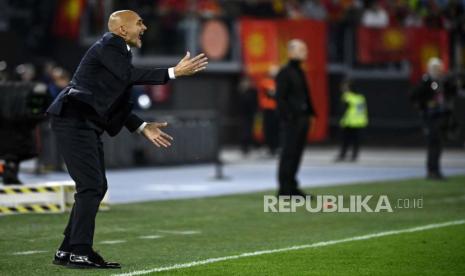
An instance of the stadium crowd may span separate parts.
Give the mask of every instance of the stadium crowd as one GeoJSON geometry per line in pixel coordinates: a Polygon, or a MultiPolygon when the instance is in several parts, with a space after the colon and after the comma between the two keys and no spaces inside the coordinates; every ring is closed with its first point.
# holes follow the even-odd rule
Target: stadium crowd
{"type": "Polygon", "coordinates": [[[300,19],[310,19],[328,22],[330,46],[328,53],[331,62],[340,62],[344,60],[342,56],[345,32],[348,29],[352,30],[357,26],[361,25],[369,27],[382,28],[389,26],[408,27],[424,27],[446,29],[450,34],[451,43],[457,40],[455,36],[464,32],[465,28],[465,1],[455,0],[398,0],[394,1],[380,0],[253,0],[234,1],[214,0],[184,0],[178,1],[166,0],[150,1],[118,1],[115,8],[122,8],[129,7],[135,10],[139,10],[152,27],[145,38],[150,46],[142,49],[142,54],[172,54],[177,52],[184,46],[186,30],[189,26],[189,20],[195,18],[204,20],[214,18],[220,18],[231,25],[240,17],[244,17],[300,19]],[[158,40],[159,34],[172,34],[165,35],[163,40],[158,40]]]}

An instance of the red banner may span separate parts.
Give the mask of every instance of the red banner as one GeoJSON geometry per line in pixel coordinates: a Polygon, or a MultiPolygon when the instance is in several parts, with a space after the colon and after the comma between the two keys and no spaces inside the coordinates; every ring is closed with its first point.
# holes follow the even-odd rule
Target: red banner
{"type": "Polygon", "coordinates": [[[80,26],[80,19],[85,7],[86,1],[84,0],[61,0],[55,14],[53,29],[54,34],[58,36],[68,38],[72,40],[75,40],[79,38],[80,26]]]}
{"type": "Polygon", "coordinates": [[[257,20],[243,19],[240,24],[241,41],[243,60],[246,73],[252,76],[262,75],[266,75],[269,67],[274,64],[278,64],[277,32],[275,21],[269,20],[257,20]]]}
{"type": "Polygon", "coordinates": [[[396,27],[382,28],[384,29],[376,28],[372,28],[360,26],[357,31],[357,36],[358,62],[365,64],[370,64],[406,60],[408,57],[409,43],[407,34],[404,29],[396,27]]]}
{"type": "Polygon", "coordinates": [[[448,35],[445,30],[436,30],[423,27],[402,28],[396,27],[391,27],[383,29],[379,29],[363,27],[359,27],[357,33],[358,62],[368,64],[398,61],[405,60],[409,60],[411,67],[411,82],[417,82],[426,71],[427,62],[432,57],[437,57],[442,59],[446,69],[449,67],[449,44],[448,35]]]}
{"type": "Polygon", "coordinates": [[[287,61],[286,52],[287,54],[286,45],[289,40],[295,38],[300,39],[306,42],[308,49],[308,59],[304,66],[307,74],[307,79],[314,107],[316,109],[317,117],[309,133],[309,139],[313,141],[321,141],[325,139],[327,135],[329,107],[328,109],[328,102],[326,61],[326,23],[310,20],[263,20],[243,19],[240,24],[241,28],[241,41],[243,60],[246,72],[254,78],[258,76],[266,74],[270,66],[274,64],[279,64],[284,65],[287,61]]]}
{"type": "Polygon", "coordinates": [[[420,79],[423,74],[427,72],[427,63],[430,58],[437,57],[443,61],[444,67],[447,71],[449,67],[449,42],[448,33],[444,30],[434,30],[423,27],[417,28],[409,28],[407,31],[411,41],[410,46],[411,81],[415,83],[420,79]]]}

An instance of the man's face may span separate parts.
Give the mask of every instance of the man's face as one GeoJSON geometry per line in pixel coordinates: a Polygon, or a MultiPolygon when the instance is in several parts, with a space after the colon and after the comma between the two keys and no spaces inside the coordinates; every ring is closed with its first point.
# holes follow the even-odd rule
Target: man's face
{"type": "Polygon", "coordinates": [[[293,49],[289,51],[289,58],[294,59],[301,61],[305,61],[307,58],[307,53],[308,53],[306,44],[302,42],[299,42],[294,45],[293,49]]]}
{"type": "Polygon", "coordinates": [[[436,64],[432,66],[430,66],[429,70],[429,74],[434,78],[439,78],[441,77],[443,73],[443,69],[442,64],[436,64]]]}
{"type": "Polygon", "coordinates": [[[307,58],[308,53],[307,48],[308,47],[304,44],[302,44],[301,47],[299,54],[300,59],[301,61],[305,61],[307,58]]]}
{"type": "Polygon", "coordinates": [[[147,28],[143,23],[143,22],[139,15],[135,14],[129,19],[128,19],[125,25],[126,34],[125,37],[126,42],[129,46],[134,47],[141,48],[142,44],[142,43],[141,39],[144,32],[147,28]]]}

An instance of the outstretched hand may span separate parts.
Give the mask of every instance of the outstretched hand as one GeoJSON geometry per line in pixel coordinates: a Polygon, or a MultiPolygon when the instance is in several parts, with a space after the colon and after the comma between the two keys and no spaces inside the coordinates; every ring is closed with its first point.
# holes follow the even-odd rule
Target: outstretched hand
{"type": "Polygon", "coordinates": [[[152,122],[153,123],[148,123],[145,127],[142,132],[145,137],[152,142],[155,146],[159,147],[162,146],[166,148],[170,146],[171,146],[171,141],[173,141],[172,137],[161,130],[159,129],[165,127],[168,125],[166,122],[162,123],[152,122]]]}
{"type": "Polygon", "coordinates": [[[194,74],[199,72],[205,70],[208,63],[208,58],[202,53],[198,55],[193,58],[190,58],[190,52],[187,52],[183,59],[180,60],[178,64],[174,67],[174,71],[175,77],[186,76],[194,74]]]}

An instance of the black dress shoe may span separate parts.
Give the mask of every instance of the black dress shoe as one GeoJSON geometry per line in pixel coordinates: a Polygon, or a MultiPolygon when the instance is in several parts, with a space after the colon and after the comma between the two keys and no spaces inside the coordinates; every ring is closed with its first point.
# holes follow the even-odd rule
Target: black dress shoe
{"type": "Polygon", "coordinates": [[[279,191],[277,195],[277,197],[282,196],[287,196],[294,197],[299,196],[305,198],[303,199],[307,199],[307,197],[311,197],[312,196],[311,194],[307,194],[301,190],[299,189],[295,189],[291,191],[279,191]]]}
{"type": "Polygon", "coordinates": [[[291,196],[301,196],[305,198],[308,196],[311,196],[311,194],[306,194],[306,193],[299,189],[296,189],[291,192],[291,196]]]}
{"type": "Polygon", "coordinates": [[[432,180],[445,181],[446,179],[443,175],[442,173],[438,172],[429,172],[427,175],[427,179],[432,180]]]}
{"type": "Polygon", "coordinates": [[[66,266],[69,261],[70,257],[70,253],[68,252],[58,250],[55,254],[54,259],[52,263],[56,265],[66,266]]]}
{"type": "Polygon", "coordinates": [[[121,268],[121,264],[114,262],[108,262],[103,259],[97,252],[92,251],[89,255],[80,255],[71,253],[69,261],[66,266],[72,268],[85,269],[97,268],[102,269],[117,269],[121,268]]]}

